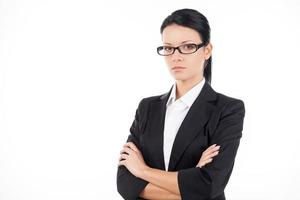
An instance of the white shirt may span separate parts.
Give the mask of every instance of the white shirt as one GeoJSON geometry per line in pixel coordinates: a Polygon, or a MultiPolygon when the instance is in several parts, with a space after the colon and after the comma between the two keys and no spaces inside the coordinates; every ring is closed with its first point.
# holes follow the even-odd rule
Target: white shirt
{"type": "Polygon", "coordinates": [[[176,81],[174,84],[169,98],[166,104],[166,109],[164,129],[164,141],[163,146],[164,156],[165,168],[167,172],[172,148],[176,135],[181,124],[189,110],[191,106],[200,93],[203,86],[205,82],[205,78],[203,77],[202,81],[201,81],[191,88],[188,92],[181,97],[175,101],[176,97],[176,81]]]}

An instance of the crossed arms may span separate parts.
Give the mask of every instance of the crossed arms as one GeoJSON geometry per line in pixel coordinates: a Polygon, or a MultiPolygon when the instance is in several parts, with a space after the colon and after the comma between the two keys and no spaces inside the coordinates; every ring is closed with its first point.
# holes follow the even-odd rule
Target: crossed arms
{"type": "Polygon", "coordinates": [[[138,138],[139,110],[137,108],[136,116],[131,128],[131,133],[128,138],[127,143],[123,146],[120,157],[117,178],[117,183],[118,191],[124,199],[136,199],[140,198],[149,199],[198,199],[213,198],[223,193],[225,187],[229,179],[233,166],[236,153],[239,145],[239,141],[242,135],[243,120],[245,112],[244,105],[241,100],[236,100],[227,104],[223,112],[217,127],[214,131],[211,143],[221,145],[220,152],[216,146],[211,146],[203,153],[199,162],[194,168],[183,169],[175,172],[169,172],[157,169],[151,168],[145,164],[143,156],[139,150],[138,138]]]}

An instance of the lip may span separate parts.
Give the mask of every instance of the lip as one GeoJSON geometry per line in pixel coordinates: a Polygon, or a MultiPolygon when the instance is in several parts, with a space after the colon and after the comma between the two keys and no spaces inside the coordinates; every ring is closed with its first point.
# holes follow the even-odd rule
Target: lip
{"type": "Polygon", "coordinates": [[[180,66],[175,66],[171,69],[173,70],[177,70],[176,71],[178,70],[182,70],[187,68],[180,66]]]}

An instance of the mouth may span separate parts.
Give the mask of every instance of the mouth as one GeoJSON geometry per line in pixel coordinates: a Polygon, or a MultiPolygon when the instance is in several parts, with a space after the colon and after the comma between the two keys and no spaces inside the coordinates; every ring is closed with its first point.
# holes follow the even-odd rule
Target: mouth
{"type": "Polygon", "coordinates": [[[175,66],[171,68],[173,69],[171,70],[177,70],[175,71],[179,70],[183,70],[187,68],[180,66],[175,66]]]}

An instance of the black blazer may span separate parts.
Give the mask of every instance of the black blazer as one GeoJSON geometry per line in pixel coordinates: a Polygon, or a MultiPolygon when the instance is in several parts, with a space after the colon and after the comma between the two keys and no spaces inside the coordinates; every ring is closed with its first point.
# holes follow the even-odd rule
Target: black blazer
{"type": "MultiPolygon", "coordinates": [[[[225,200],[224,190],[231,175],[243,128],[243,124],[245,112],[244,103],[242,100],[230,97],[214,91],[209,82],[205,81],[203,88],[188,112],[181,125],[176,136],[171,153],[169,165],[169,171],[178,171],[178,182],[182,200],[225,200]],[[201,158],[202,152],[212,144],[216,144],[220,145],[219,155],[213,158],[213,161],[201,168],[195,167],[201,158]]],[[[171,92],[172,87],[169,92],[161,95],[144,98],[140,101],[139,105],[136,111],[135,118],[130,128],[130,134],[127,141],[132,141],[141,151],[147,165],[153,168],[165,170],[163,150],[163,138],[164,122],[166,107],[166,103],[171,92]]],[[[149,182],[133,176],[124,166],[119,166],[117,173],[117,190],[124,199],[143,199],[138,196],[149,182]]]]}

